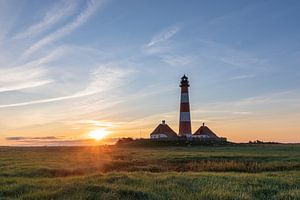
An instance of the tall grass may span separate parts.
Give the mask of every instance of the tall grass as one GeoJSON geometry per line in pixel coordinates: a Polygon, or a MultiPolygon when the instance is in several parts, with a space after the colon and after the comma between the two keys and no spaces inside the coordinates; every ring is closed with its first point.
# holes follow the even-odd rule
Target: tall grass
{"type": "Polygon", "coordinates": [[[216,173],[210,172],[194,173],[190,172],[182,173],[169,172],[167,173],[132,172],[107,173],[103,174],[101,173],[88,176],[76,176],[61,178],[42,178],[38,179],[22,178],[14,178],[0,179],[0,195],[1,199],[206,199],[300,199],[300,183],[299,172],[285,172],[287,173],[277,172],[272,172],[255,174],[227,172],[223,173],[216,173]]]}
{"type": "Polygon", "coordinates": [[[0,148],[0,199],[141,199],[300,199],[300,145],[244,145],[246,146],[192,147],[123,147],[113,146],[91,147],[52,147],[30,148],[18,148],[4,147],[0,148]]]}

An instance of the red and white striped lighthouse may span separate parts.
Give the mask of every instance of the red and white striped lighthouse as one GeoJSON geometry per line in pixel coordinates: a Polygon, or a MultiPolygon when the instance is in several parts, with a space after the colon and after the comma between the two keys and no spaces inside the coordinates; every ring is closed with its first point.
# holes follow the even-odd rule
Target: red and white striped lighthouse
{"type": "Polygon", "coordinates": [[[190,109],[189,100],[189,96],[188,91],[189,83],[188,79],[186,75],[184,75],[181,79],[181,85],[180,83],[181,91],[181,96],[180,113],[179,132],[179,136],[183,136],[190,137],[192,136],[191,126],[190,109]]]}

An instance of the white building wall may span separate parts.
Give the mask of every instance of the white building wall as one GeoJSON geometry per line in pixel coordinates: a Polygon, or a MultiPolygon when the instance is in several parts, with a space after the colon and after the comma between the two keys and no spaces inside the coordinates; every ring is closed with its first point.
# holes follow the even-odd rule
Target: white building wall
{"type": "Polygon", "coordinates": [[[194,138],[211,138],[207,135],[193,135],[194,138]]]}
{"type": "Polygon", "coordinates": [[[158,139],[163,138],[167,138],[167,135],[163,134],[153,134],[149,137],[152,139],[158,139]]]}

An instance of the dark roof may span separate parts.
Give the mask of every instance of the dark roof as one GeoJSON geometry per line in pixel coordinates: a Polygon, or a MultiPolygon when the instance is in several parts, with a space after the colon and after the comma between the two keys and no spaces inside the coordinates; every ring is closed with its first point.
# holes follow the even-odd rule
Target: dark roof
{"type": "Polygon", "coordinates": [[[166,137],[173,138],[178,137],[175,131],[174,131],[163,121],[162,123],[158,125],[155,129],[150,135],[157,134],[164,134],[168,136],[166,137]]]}
{"type": "Polygon", "coordinates": [[[193,135],[205,135],[209,137],[210,138],[218,138],[218,136],[206,126],[205,125],[204,123],[193,135]]]}

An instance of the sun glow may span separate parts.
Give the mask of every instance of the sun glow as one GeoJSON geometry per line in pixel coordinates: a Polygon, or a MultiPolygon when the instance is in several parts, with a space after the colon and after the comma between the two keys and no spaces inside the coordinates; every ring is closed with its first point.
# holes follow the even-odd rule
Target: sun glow
{"type": "Polygon", "coordinates": [[[94,130],[89,133],[89,137],[94,139],[98,141],[105,138],[108,134],[108,131],[104,128],[100,129],[98,129],[94,130]]]}

